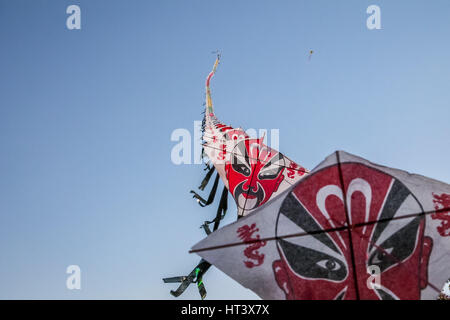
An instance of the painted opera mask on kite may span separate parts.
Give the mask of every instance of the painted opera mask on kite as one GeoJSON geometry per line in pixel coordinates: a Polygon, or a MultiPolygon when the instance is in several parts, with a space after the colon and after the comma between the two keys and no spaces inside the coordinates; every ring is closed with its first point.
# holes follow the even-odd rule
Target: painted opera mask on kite
{"type": "Polygon", "coordinates": [[[284,178],[283,172],[285,165],[285,161],[283,155],[277,151],[263,144],[261,139],[246,139],[237,143],[233,151],[230,156],[231,158],[225,163],[225,168],[229,185],[229,189],[236,201],[237,206],[242,210],[251,210],[261,205],[267,201],[278,188],[284,178]]]}
{"type": "Polygon", "coordinates": [[[277,243],[280,259],[273,262],[273,270],[278,285],[284,292],[288,299],[419,299],[421,291],[428,285],[428,262],[432,247],[432,238],[424,236],[425,222],[421,205],[410,191],[398,180],[386,174],[361,164],[345,163],[341,165],[342,176],[337,165],[326,168],[308,177],[287,196],[280,209],[276,229],[277,236],[297,233],[301,236],[282,238],[277,243]],[[347,220],[352,227],[348,228],[347,220]]]}

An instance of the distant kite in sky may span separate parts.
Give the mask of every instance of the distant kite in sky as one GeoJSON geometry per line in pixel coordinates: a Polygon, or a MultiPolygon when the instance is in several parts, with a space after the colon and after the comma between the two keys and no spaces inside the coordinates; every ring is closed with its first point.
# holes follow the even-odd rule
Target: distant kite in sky
{"type": "Polygon", "coordinates": [[[311,50],[309,52],[308,60],[310,61],[312,56],[314,52],[315,51],[311,50]]]}

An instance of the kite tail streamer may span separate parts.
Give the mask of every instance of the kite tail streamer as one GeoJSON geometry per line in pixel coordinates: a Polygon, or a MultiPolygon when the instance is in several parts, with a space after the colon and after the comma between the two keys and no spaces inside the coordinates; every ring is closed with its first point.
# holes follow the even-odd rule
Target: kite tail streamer
{"type": "Polygon", "coordinates": [[[197,283],[198,290],[202,300],[206,297],[206,290],[204,286],[202,278],[204,274],[211,266],[208,262],[203,259],[201,259],[198,265],[190,272],[188,276],[180,276],[168,278],[163,279],[164,283],[174,283],[181,282],[180,286],[175,290],[171,290],[170,293],[175,297],[180,296],[187,288],[191,283],[197,283]]]}
{"type": "Polygon", "coordinates": [[[205,221],[201,228],[204,228],[207,235],[212,232],[211,231],[208,225],[214,223],[213,230],[213,231],[217,230],[220,224],[220,222],[225,216],[227,211],[228,203],[228,189],[224,186],[221,196],[218,208],[217,209],[216,217],[213,220],[209,221],[205,221]]]}
{"type": "Polygon", "coordinates": [[[193,198],[196,198],[200,206],[204,207],[210,205],[214,200],[218,185],[219,181],[219,174],[217,174],[212,188],[207,200],[203,199],[199,194],[192,190],[191,189],[190,193],[193,193],[193,198]]]}
{"type": "Polygon", "coordinates": [[[228,189],[224,186],[221,197],[219,205],[217,212],[216,217],[214,220],[214,225],[213,229],[214,231],[218,229],[220,224],[220,222],[225,216],[227,212],[228,206],[228,189]]]}
{"type": "MultiPolygon", "coordinates": [[[[180,296],[187,288],[192,283],[196,283],[201,299],[205,298],[207,293],[203,281],[203,276],[212,265],[202,258],[198,265],[186,276],[182,276],[166,278],[162,279],[166,283],[173,283],[178,282],[180,284],[177,290],[171,290],[170,293],[176,297],[180,296]]],[[[210,85],[210,81],[217,69],[220,59],[220,54],[218,54],[212,70],[208,75],[206,81],[206,98],[204,115],[201,128],[203,134],[204,134],[206,125],[211,121],[214,116],[213,104],[212,103],[210,85]]],[[[211,234],[210,224],[214,223],[212,232],[213,231],[217,230],[221,221],[227,212],[227,206],[228,190],[224,186],[217,211],[216,216],[212,221],[207,221],[200,227],[205,229],[206,234],[211,234]]],[[[217,172],[213,186],[207,199],[202,198],[199,194],[192,190],[190,191],[197,200],[200,206],[204,207],[210,205],[214,200],[220,177],[217,172]]],[[[207,174],[200,184],[199,189],[204,190],[215,170],[213,165],[206,164],[205,171],[208,170],[207,174]]],[[[204,154],[204,150],[202,147],[202,159],[204,154]]]]}
{"type": "Polygon", "coordinates": [[[211,231],[208,224],[208,221],[205,221],[203,225],[200,226],[201,229],[202,227],[205,231],[206,235],[212,234],[211,233],[211,231]]]}
{"type": "Polygon", "coordinates": [[[215,169],[214,165],[213,167],[211,167],[205,177],[201,183],[201,186],[200,184],[199,189],[203,191],[206,186],[208,183],[215,169]]]}
{"type": "Polygon", "coordinates": [[[220,54],[217,54],[217,57],[212,70],[207,77],[206,82],[206,110],[205,115],[206,117],[210,117],[214,115],[213,105],[212,103],[210,87],[210,81],[217,69],[220,59],[220,54]]]}
{"type": "MultiPolygon", "coordinates": [[[[218,52],[217,57],[212,70],[208,75],[206,79],[205,88],[206,86],[206,100],[204,104],[205,107],[203,118],[202,120],[201,131],[204,135],[205,131],[206,124],[210,122],[212,117],[214,117],[214,112],[212,100],[211,95],[210,83],[211,79],[215,73],[219,64],[220,58],[220,52],[219,54],[218,52]]],[[[202,145],[202,157],[203,159],[204,152],[204,148],[202,145]]]]}
{"type": "MultiPolygon", "coordinates": [[[[201,260],[198,265],[186,276],[180,276],[167,278],[163,278],[164,283],[180,283],[179,287],[175,290],[171,290],[170,293],[175,297],[180,296],[188,287],[191,283],[196,283],[201,299],[205,299],[207,292],[204,285],[203,276],[212,265],[206,261],[202,259],[201,260]]],[[[201,228],[203,228],[208,236],[211,232],[211,230],[208,225],[214,222],[213,231],[217,230],[221,221],[225,216],[228,208],[228,189],[224,186],[221,196],[216,216],[212,221],[205,221],[201,228]]],[[[201,206],[205,206],[213,202],[217,188],[219,179],[219,175],[217,173],[215,181],[210,194],[206,201],[193,191],[194,197],[198,199],[201,206]]],[[[212,175],[214,167],[212,167],[208,173],[208,174],[212,175]]]]}

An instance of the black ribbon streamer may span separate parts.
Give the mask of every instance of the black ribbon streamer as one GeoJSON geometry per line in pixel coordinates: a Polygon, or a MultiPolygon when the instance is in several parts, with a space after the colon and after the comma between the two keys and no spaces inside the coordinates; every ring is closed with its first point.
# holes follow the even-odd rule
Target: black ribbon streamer
{"type": "Polygon", "coordinates": [[[218,185],[219,179],[219,174],[216,174],[216,177],[212,188],[207,200],[203,199],[199,194],[192,190],[189,192],[194,194],[193,197],[197,199],[200,206],[203,207],[210,205],[214,200],[218,185]]]}

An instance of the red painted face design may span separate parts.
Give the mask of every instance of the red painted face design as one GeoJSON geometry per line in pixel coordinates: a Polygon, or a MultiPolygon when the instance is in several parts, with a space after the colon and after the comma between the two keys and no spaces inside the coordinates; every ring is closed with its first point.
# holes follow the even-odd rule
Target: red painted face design
{"type": "Polygon", "coordinates": [[[345,227],[347,219],[344,207],[344,198],[337,165],[322,170],[306,178],[285,199],[280,209],[276,232],[278,236],[299,233],[311,233],[310,235],[282,239],[277,242],[281,258],[273,263],[273,269],[278,285],[285,293],[287,299],[376,299],[419,299],[421,290],[427,286],[428,261],[432,248],[432,239],[424,235],[425,221],[422,215],[399,219],[402,215],[423,213],[423,209],[414,196],[401,182],[386,174],[361,164],[348,163],[341,166],[349,219],[354,228],[328,232],[316,232],[320,231],[345,227]],[[369,267],[378,270],[378,287],[370,283],[369,267]],[[367,222],[384,220],[384,222],[365,224],[367,222]]]}
{"type": "Polygon", "coordinates": [[[237,143],[231,155],[230,161],[226,163],[225,167],[229,184],[229,189],[236,201],[237,205],[240,209],[251,210],[261,205],[267,201],[278,188],[284,177],[283,174],[285,163],[283,155],[277,151],[270,148],[257,139],[247,139],[237,143]]]}
{"type": "Polygon", "coordinates": [[[247,134],[241,129],[236,129],[232,128],[228,130],[227,129],[225,136],[226,139],[228,140],[232,140],[238,142],[242,140],[247,139],[249,138],[247,134]]]}

